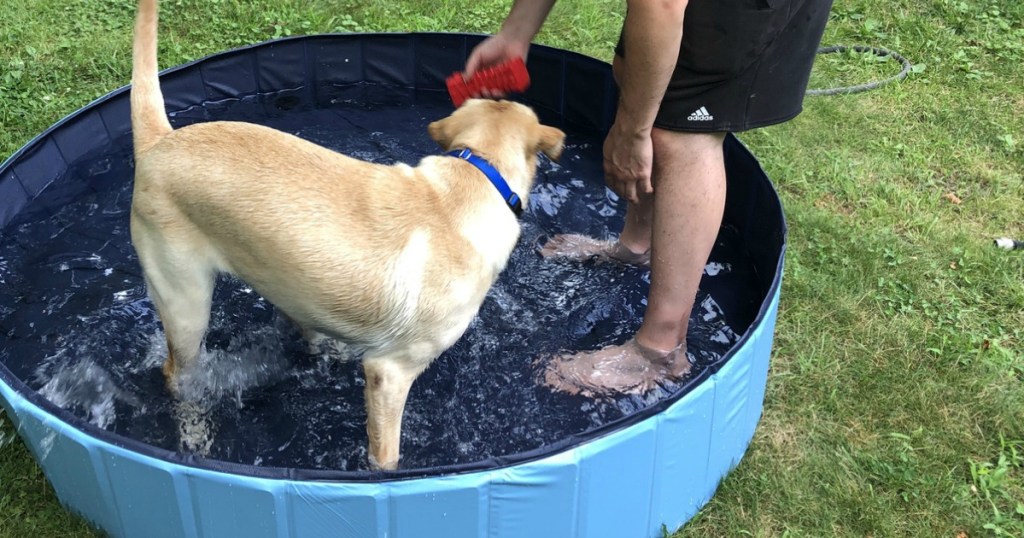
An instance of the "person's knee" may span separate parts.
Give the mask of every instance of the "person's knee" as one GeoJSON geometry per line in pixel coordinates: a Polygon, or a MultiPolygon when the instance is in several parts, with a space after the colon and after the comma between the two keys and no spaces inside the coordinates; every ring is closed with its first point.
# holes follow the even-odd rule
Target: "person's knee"
{"type": "Polygon", "coordinates": [[[674,160],[674,158],[706,158],[713,155],[718,155],[722,153],[722,143],[725,139],[725,132],[685,132],[654,128],[651,132],[651,142],[653,146],[655,160],[674,160]]]}
{"type": "Polygon", "coordinates": [[[655,152],[659,153],[659,149],[670,151],[674,153],[681,152],[721,150],[726,133],[722,132],[713,132],[707,133],[674,131],[655,127],[652,131],[651,137],[655,152]]]}

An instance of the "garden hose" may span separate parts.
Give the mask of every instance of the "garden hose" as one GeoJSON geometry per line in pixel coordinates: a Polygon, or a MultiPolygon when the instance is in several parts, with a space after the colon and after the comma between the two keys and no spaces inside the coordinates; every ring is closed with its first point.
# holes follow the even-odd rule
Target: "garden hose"
{"type": "Polygon", "coordinates": [[[1020,241],[1007,237],[1002,237],[994,240],[995,245],[1000,248],[1006,250],[1024,250],[1024,241],[1020,241]]]}
{"type": "MultiPolygon", "coordinates": [[[[910,61],[898,53],[883,48],[861,45],[837,45],[818,48],[817,54],[827,54],[852,50],[859,53],[870,52],[881,57],[890,57],[902,63],[902,70],[896,75],[885,79],[857,85],[822,89],[810,89],[806,91],[806,95],[815,96],[857,93],[874,89],[886,84],[905,78],[909,73],[913,66],[910,61]]],[[[1024,241],[1006,237],[995,238],[993,242],[996,247],[1006,250],[1024,250],[1024,241]]]]}
{"type": "Polygon", "coordinates": [[[882,80],[851,86],[832,88],[807,90],[806,95],[816,96],[858,93],[877,88],[883,85],[905,78],[913,67],[910,61],[898,53],[883,48],[861,45],[835,45],[831,46],[818,48],[817,54],[826,54],[849,51],[862,52],[871,52],[878,56],[893,58],[902,64],[902,69],[897,75],[882,80]]]}

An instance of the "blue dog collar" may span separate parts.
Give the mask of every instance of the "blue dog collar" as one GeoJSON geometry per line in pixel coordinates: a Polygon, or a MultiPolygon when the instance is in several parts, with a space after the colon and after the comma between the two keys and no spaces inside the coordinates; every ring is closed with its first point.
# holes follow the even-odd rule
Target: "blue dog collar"
{"type": "Polygon", "coordinates": [[[468,161],[483,173],[502,196],[506,203],[517,217],[521,216],[523,209],[520,197],[515,193],[511,189],[500,173],[489,163],[484,159],[472,153],[471,149],[454,150],[447,153],[447,155],[468,161]]]}

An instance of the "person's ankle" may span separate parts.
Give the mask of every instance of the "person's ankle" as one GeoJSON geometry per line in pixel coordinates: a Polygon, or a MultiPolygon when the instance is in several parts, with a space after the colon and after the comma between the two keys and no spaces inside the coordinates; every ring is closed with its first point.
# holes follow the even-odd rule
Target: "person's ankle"
{"type": "Polygon", "coordinates": [[[650,241],[644,241],[635,239],[624,235],[620,235],[617,241],[624,248],[635,256],[641,256],[649,252],[651,246],[650,241]]]}
{"type": "Polygon", "coordinates": [[[659,341],[653,340],[648,340],[642,333],[637,333],[633,338],[634,342],[641,350],[645,356],[661,358],[667,357],[678,351],[685,346],[685,342],[679,342],[673,339],[667,339],[659,341]]]}
{"type": "Polygon", "coordinates": [[[691,368],[691,364],[688,357],[685,340],[676,344],[670,348],[665,345],[658,347],[650,347],[640,341],[634,336],[632,343],[646,361],[654,368],[660,371],[662,375],[671,378],[680,378],[688,374],[691,368]]]}

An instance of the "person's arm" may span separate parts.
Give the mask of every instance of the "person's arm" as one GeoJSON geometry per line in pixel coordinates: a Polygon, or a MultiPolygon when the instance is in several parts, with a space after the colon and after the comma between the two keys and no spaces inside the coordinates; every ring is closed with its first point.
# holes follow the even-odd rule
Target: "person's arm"
{"type": "Polygon", "coordinates": [[[525,59],[531,42],[539,31],[551,10],[555,0],[515,0],[511,9],[498,33],[488,38],[475,47],[467,61],[465,74],[468,78],[477,70],[519,57],[525,59]]]}
{"type": "Polygon", "coordinates": [[[629,0],[624,26],[624,47],[628,58],[624,63],[621,75],[620,100],[616,122],[640,135],[649,134],[662,99],[677,62],[682,39],[684,14],[688,0],[629,0]]]}
{"type": "Polygon", "coordinates": [[[629,0],[624,26],[624,45],[627,57],[623,63],[619,78],[620,96],[616,118],[605,144],[605,163],[606,179],[612,190],[630,201],[638,202],[638,190],[649,193],[653,190],[650,179],[652,154],[651,133],[658,110],[677,61],[682,39],[684,15],[688,0],[629,0]]]}
{"type": "Polygon", "coordinates": [[[509,14],[504,22],[500,31],[510,37],[529,43],[538,33],[554,4],[555,0],[515,0],[509,14]]]}

